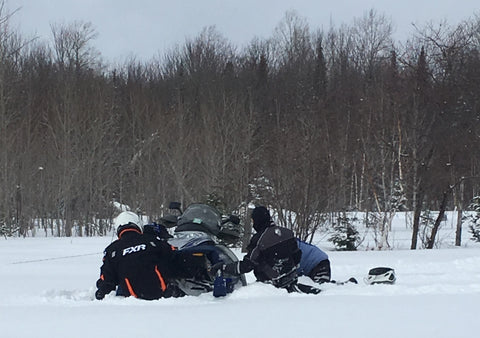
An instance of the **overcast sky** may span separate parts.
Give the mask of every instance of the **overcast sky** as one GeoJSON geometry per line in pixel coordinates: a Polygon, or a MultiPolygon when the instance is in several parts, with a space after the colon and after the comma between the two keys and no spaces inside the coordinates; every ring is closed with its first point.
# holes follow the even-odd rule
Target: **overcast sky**
{"type": "Polygon", "coordinates": [[[176,44],[183,44],[186,38],[193,38],[201,32],[202,28],[213,25],[226,38],[240,48],[256,37],[265,38],[272,36],[274,29],[288,10],[296,10],[299,15],[305,18],[312,29],[328,28],[331,22],[337,27],[343,24],[351,24],[354,18],[362,17],[368,9],[374,9],[390,18],[396,27],[396,40],[402,40],[413,32],[412,23],[423,25],[428,22],[439,22],[444,19],[450,24],[456,24],[461,21],[480,14],[480,0],[307,0],[118,0],[5,0],[10,11],[20,8],[11,21],[13,28],[18,29],[26,37],[36,36],[45,41],[51,41],[51,24],[71,23],[76,20],[92,23],[98,35],[94,43],[105,59],[109,61],[120,61],[132,56],[145,60],[164,52],[176,44]]]}

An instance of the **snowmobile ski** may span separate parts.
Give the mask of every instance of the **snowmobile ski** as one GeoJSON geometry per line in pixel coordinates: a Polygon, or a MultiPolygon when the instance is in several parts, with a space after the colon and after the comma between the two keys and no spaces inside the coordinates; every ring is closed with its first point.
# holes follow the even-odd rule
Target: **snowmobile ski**
{"type": "Polygon", "coordinates": [[[344,281],[338,282],[334,280],[332,280],[329,282],[337,285],[344,285],[350,283],[354,284],[358,284],[358,281],[353,277],[349,278],[348,280],[344,281]]]}

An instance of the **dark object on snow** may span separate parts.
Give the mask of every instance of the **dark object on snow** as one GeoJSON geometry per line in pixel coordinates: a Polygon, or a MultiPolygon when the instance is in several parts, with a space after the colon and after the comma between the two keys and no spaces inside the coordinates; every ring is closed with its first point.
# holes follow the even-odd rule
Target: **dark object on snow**
{"type": "Polygon", "coordinates": [[[235,284],[234,286],[234,281],[230,278],[225,278],[222,271],[218,270],[216,273],[216,276],[214,280],[213,292],[213,296],[216,297],[223,297],[227,295],[228,293],[232,293],[234,290],[235,284]]]}
{"type": "Polygon", "coordinates": [[[329,282],[337,285],[344,285],[349,283],[358,284],[358,281],[353,277],[349,278],[348,280],[344,281],[338,282],[334,280],[332,280],[329,282]]]}
{"type": "Polygon", "coordinates": [[[346,282],[350,282],[354,284],[358,284],[358,281],[353,277],[352,277],[346,282]]]}
{"type": "Polygon", "coordinates": [[[213,294],[214,297],[221,297],[226,296],[227,292],[226,281],[221,274],[217,276],[214,281],[213,294]]]}
{"type": "Polygon", "coordinates": [[[102,290],[98,289],[95,293],[95,297],[97,300],[101,300],[104,299],[105,295],[105,294],[102,290]]]}
{"type": "Polygon", "coordinates": [[[365,282],[370,285],[377,284],[394,284],[396,280],[395,272],[394,269],[387,267],[377,267],[369,270],[368,276],[365,278],[365,282]]]}
{"type": "Polygon", "coordinates": [[[312,294],[319,294],[321,291],[322,290],[309,285],[298,283],[294,284],[293,284],[288,287],[287,288],[288,293],[299,292],[297,293],[312,294]]]}

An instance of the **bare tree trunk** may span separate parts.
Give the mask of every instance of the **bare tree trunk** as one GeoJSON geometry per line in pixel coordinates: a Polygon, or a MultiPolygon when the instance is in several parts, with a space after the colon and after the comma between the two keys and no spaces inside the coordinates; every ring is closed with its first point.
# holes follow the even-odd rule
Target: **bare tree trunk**
{"type": "Polygon", "coordinates": [[[456,234],[455,241],[455,246],[461,246],[462,227],[463,209],[463,205],[462,200],[464,193],[464,184],[463,179],[460,184],[460,192],[458,197],[456,198],[457,214],[456,234]]]}
{"type": "Polygon", "coordinates": [[[443,194],[442,200],[440,206],[439,213],[432,229],[431,234],[428,238],[427,245],[426,249],[432,249],[434,245],[436,236],[439,228],[443,219],[444,219],[445,212],[448,196],[449,191],[450,193],[450,189],[447,189],[443,194]]]}
{"type": "Polygon", "coordinates": [[[22,204],[22,196],[21,185],[17,183],[16,190],[16,199],[15,197],[16,203],[16,221],[17,227],[21,236],[26,237],[26,234],[27,230],[25,225],[23,221],[22,204]]]}
{"type": "Polygon", "coordinates": [[[461,207],[461,202],[459,205],[460,207],[457,212],[457,218],[456,231],[455,242],[455,246],[461,246],[462,228],[462,223],[463,211],[461,207]]]}
{"type": "Polygon", "coordinates": [[[418,238],[420,223],[420,217],[422,208],[423,200],[423,193],[418,193],[416,196],[414,210],[414,214],[412,231],[411,250],[415,250],[417,247],[418,238]]]}

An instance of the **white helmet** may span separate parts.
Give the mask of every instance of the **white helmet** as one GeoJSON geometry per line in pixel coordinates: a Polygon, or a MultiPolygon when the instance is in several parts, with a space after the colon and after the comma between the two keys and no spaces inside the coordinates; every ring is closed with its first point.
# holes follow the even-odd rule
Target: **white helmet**
{"type": "Polygon", "coordinates": [[[395,273],[394,269],[387,267],[378,267],[369,270],[368,276],[364,279],[367,284],[394,284],[396,280],[395,273]]]}
{"type": "Polygon", "coordinates": [[[142,232],[141,230],[142,222],[139,216],[136,214],[130,211],[125,211],[121,213],[114,219],[114,225],[116,228],[118,238],[124,230],[129,229],[135,230],[140,233],[142,232]]]}

